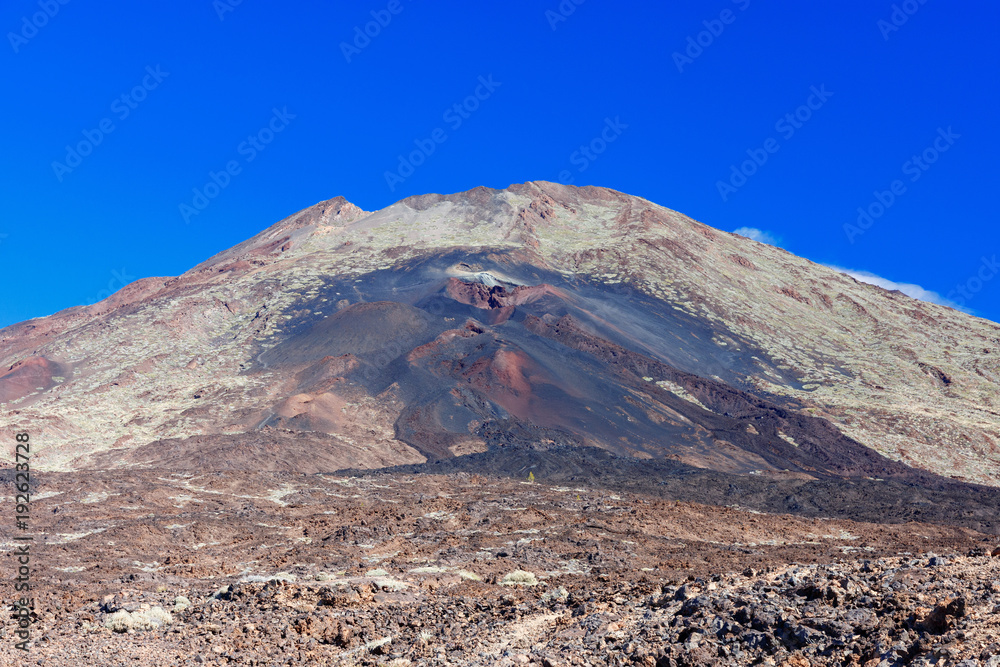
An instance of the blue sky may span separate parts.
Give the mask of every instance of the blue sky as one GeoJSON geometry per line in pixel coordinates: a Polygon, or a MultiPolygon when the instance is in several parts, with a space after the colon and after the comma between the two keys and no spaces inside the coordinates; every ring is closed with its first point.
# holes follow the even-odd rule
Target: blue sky
{"type": "Polygon", "coordinates": [[[996,3],[890,2],[795,3],[754,0],[653,3],[558,0],[491,4],[406,0],[277,6],[253,0],[181,0],[163,5],[119,1],[11,0],[0,9],[2,81],[7,97],[0,195],[0,326],[96,300],[134,278],[175,275],[303,207],[339,194],[371,211],[413,194],[456,191],[539,179],[606,186],[653,200],[721,229],[766,235],[796,255],[902,284],[927,299],[947,299],[980,316],[1000,321],[1000,247],[995,200],[999,180],[996,3]]]}

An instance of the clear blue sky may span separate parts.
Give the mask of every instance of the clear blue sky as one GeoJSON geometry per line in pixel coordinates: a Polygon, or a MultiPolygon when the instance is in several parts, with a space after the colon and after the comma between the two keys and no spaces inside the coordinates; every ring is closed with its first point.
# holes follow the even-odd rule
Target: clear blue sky
{"type": "Polygon", "coordinates": [[[415,193],[456,191],[540,179],[606,186],[650,199],[721,229],[756,228],[798,255],[930,290],[992,320],[1000,320],[1000,274],[982,263],[1000,252],[996,199],[998,188],[998,4],[985,2],[947,3],[940,0],[889,2],[809,3],[717,0],[673,3],[574,1],[479,3],[414,0],[276,5],[255,0],[181,0],[171,3],[10,0],[0,10],[0,73],[5,91],[0,232],[0,326],[92,301],[125,279],[177,274],[301,208],[338,194],[371,211],[415,193]],[[199,201],[211,171],[226,185],[199,201]],[[860,207],[882,214],[852,231],[860,207]],[[421,150],[412,173],[397,157],[421,150]],[[753,173],[734,177],[731,167],[753,173]]]}

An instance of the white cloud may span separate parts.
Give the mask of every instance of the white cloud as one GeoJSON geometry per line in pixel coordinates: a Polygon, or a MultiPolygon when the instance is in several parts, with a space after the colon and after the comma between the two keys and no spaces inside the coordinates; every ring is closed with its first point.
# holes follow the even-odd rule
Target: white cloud
{"type": "Polygon", "coordinates": [[[897,290],[915,299],[950,307],[968,313],[972,311],[946,299],[934,291],[928,290],[917,284],[899,283],[882,277],[867,271],[860,271],[847,269],[833,265],[826,265],[830,268],[850,276],[861,282],[878,286],[888,290],[897,290]]]}
{"type": "Polygon", "coordinates": [[[782,239],[770,233],[756,228],[748,227],[741,227],[733,231],[734,233],[759,242],[771,245],[778,246],[782,239]]]}

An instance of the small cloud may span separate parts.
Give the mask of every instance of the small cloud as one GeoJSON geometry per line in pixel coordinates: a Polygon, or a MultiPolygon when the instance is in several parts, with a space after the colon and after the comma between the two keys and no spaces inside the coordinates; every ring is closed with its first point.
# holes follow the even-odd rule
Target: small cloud
{"type": "Polygon", "coordinates": [[[733,231],[734,233],[759,242],[775,246],[778,246],[782,239],[770,233],[756,228],[748,227],[741,227],[733,231]]]}
{"type": "Polygon", "coordinates": [[[915,299],[949,307],[970,314],[972,311],[957,304],[941,296],[934,291],[928,290],[917,284],[899,283],[882,277],[867,271],[860,271],[847,269],[833,265],[826,265],[830,268],[850,276],[861,282],[878,286],[888,290],[897,290],[915,299]]]}

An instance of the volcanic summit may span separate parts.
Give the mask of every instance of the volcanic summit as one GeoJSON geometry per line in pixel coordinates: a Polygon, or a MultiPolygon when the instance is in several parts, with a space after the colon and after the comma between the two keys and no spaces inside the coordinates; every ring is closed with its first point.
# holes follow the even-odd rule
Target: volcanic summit
{"type": "Polygon", "coordinates": [[[792,664],[851,664],[881,656],[879,646],[903,642],[902,656],[936,655],[929,636],[988,640],[999,588],[971,592],[969,578],[998,577],[998,560],[989,555],[1000,525],[1000,325],[863,282],[775,247],[710,227],[662,206],[606,188],[533,183],[413,197],[370,213],[339,197],[305,209],[176,277],[140,279],[102,302],[0,329],[0,412],[4,434],[30,432],[42,567],[38,622],[48,629],[48,662],[111,652],[152,665],[168,654],[232,664],[271,656],[276,645],[306,664],[576,664],[739,664],[776,655],[792,664]],[[174,620],[146,627],[148,652],[120,628],[152,605],[173,605],[174,620]],[[765,588],[791,600],[784,614],[756,593],[765,588]],[[925,561],[952,567],[938,578],[916,576],[925,561]],[[902,601],[897,581],[923,591],[902,601]]]}

